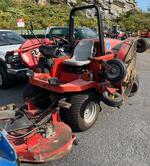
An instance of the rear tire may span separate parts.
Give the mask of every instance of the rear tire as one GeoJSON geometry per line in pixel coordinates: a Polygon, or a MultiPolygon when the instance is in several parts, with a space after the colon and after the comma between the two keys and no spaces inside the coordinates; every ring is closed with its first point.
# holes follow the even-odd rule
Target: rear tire
{"type": "Polygon", "coordinates": [[[136,79],[133,84],[131,91],[129,95],[129,97],[131,97],[135,96],[138,91],[139,87],[139,78],[140,77],[136,76],[136,79]]]}
{"type": "Polygon", "coordinates": [[[3,89],[10,87],[9,86],[10,81],[9,78],[6,68],[2,66],[0,66],[0,88],[3,89]]]}
{"type": "Polygon", "coordinates": [[[146,40],[144,38],[140,38],[139,40],[138,38],[137,45],[137,51],[138,53],[142,53],[146,51],[148,49],[148,45],[146,40]]]}
{"type": "Polygon", "coordinates": [[[94,98],[94,93],[86,93],[82,94],[77,94],[70,97],[69,97],[67,101],[72,104],[70,109],[69,110],[65,110],[60,113],[63,115],[63,120],[75,131],[84,131],[90,128],[95,122],[98,116],[99,110],[100,112],[100,107],[98,102],[99,101],[94,98]]]}

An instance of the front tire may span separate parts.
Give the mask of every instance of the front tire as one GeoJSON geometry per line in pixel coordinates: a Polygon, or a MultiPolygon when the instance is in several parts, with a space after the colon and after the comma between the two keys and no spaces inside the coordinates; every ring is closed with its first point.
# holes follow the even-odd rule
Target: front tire
{"type": "Polygon", "coordinates": [[[98,114],[100,110],[100,108],[98,100],[95,99],[94,94],[95,93],[87,93],[83,94],[76,94],[68,98],[68,102],[71,103],[71,107],[69,110],[65,110],[62,112],[64,121],[75,131],[84,131],[90,128],[95,122],[98,116],[98,114]]]}
{"type": "Polygon", "coordinates": [[[2,66],[0,66],[0,88],[3,89],[7,88],[9,85],[9,81],[10,83],[9,78],[9,77],[6,69],[2,66]]]}
{"type": "Polygon", "coordinates": [[[103,98],[102,99],[105,104],[112,107],[120,107],[121,106],[123,102],[123,98],[121,94],[120,96],[120,94],[116,92],[112,94],[111,95],[108,91],[104,91],[103,94],[103,98]]]}

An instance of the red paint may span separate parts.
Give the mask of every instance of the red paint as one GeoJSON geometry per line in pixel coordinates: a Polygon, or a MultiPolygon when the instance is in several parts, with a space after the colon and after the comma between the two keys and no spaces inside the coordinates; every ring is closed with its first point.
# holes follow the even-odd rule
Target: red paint
{"type": "Polygon", "coordinates": [[[128,42],[124,42],[121,47],[116,57],[117,58],[123,61],[125,61],[126,55],[127,55],[129,50],[130,50],[130,46],[131,47],[133,43],[128,42]]]}
{"type": "MultiPolygon", "coordinates": [[[[72,132],[69,126],[60,121],[59,114],[56,112],[54,110],[51,116],[51,122],[47,123],[46,125],[48,126],[53,125],[53,130],[54,130],[53,134],[48,136],[49,137],[45,137],[45,132],[39,132],[41,131],[37,128],[33,128],[34,126],[30,129],[32,132],[28,135],[18,139],[13,136],[14,137],[13,139],[11,135],[11,138],[9,134],[8,138],[15,149],[20,161],[31,162],[44,162],[54,160],[62,157],[70,151],[74,140],[75,138],[76,137],[72,136],[72,132]]],[[[27,130],[21,131],[22,134],[26,134],[27,130]]],[[[44,125],[43,123],[43,127],[44,129],[44,125]]],[[[38,127],[42,127],[42,124],[41,126],[38,127]]],[[[11,134],[13,133],[12,131],[11,134]]]]}
{"type": "MultiPolygon", "coordinates": [[[[111,49],[117,45],[122,43],[120,50],[114,55],[113,50],[109,50],[105,47],[106,55],[102,56],[99,53],[99,46],[98,48],[95,57],[88,66],[78,73],[74,67],[73,73],[68,72],[69,67],[63,63],[65,59],[70,58],[68,57],[53,58],[54,64],[49,70],[49,73],[35,73],[33,78],[29,79],[30,84],[40,87],[49,91],[58,92],[56,93],[62,94],[74,92],[80,92],[86,91],[91,89],[95,89],[100,95],[106,90],[113,94],[117,91],[121,91],[121,83],[118,83],[117,89],[114,84],[104,79],[100,78],[100,73],[102,70],[101,61],[106,61],[106,62],[115,58],[120,58],[123,62],[130,48],[133,43],[127,40],[123,42],[118,40],[112,39],[106,39],[105,43],[109,41],[111,45],[111,49]],[[57,77],[59,81],[59,85],[55,86],[49,84],[48,79],[53,77],[57,77]],[[89,81],[82,80],[82,73],[87,70],[92,76],[89,81]]],[[[40,132],[40,129],[33,126],[28,130],[32,132],[30,134],[20,139],[14,138],[10,138],[12,144],[15,148],[20,160],[28,162],[44,162],[49,160],[53,160],[59,158],[63,156],[71,149],[73,141],[76,137],[72,137],[72,132],[69,126],[66,125],[61,121],[58,113],[59,109],[56,105],[52,110],[49,110],[49,114],[47,113],[44,114],[38,119],[39,121],[46,116],[50,116],[50,121],[46,124],[47,126],[45,128],[45,124],[40,125],[46,130],[49,126],[53,125],[55,130],[54,135],[49,137],[45,137],[46,132],[40,132]]],[[[33,42],[29,41],[25,42],[20,48],[17,52],[18,52],[21,58],[31,69],[37,66],[40,55],[36,58],[31,54],[31,50],[38,48],[42,44],[35,39],[33,42]],[[29,59],[29,64],[26,59],[23,57],[24,53],[29,59]]],[[[32,102],[28,101],[28,113],[29,118],[35,118],[38,112],[38,110],[32,102]]],[[[42,42],[45,42],[45,45],[54,44],[50,41],[46,39],[42,42]]],[[[100,45],[98,38],[93,40],[100,45]]],[[[21,131],[26,135],[26,130],[21,131]]]]}

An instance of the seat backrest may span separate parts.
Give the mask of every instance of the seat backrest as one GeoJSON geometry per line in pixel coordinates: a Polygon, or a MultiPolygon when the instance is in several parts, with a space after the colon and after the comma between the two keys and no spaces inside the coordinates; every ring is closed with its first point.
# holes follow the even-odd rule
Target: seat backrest
{"type": "Polygon", "coordinates": [[[83,39],[85,40],[81,40],[76,46],[74,50],[73,57],[71,58],[77,61],[87,61],[88,59],[88,58],[92,57],[94,46],[94,40],[89,39],[91,40],[83,39]]]}

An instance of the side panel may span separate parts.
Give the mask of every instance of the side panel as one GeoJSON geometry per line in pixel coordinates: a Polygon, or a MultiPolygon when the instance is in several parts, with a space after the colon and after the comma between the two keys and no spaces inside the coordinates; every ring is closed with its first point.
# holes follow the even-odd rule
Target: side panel
{"type": "Polygon", "coordinates": [[[124,60],[127,68],[127,73],[125,79],[123,81],[122,86],[123,84],[122,89],[122,93],[125,94],[123,95],[127,97],[130,93],[133,83],[136,77],[136,58],[137,54],[136,51],[137,43],[138,42],[134,41],[126,56],[124,60]]]}

